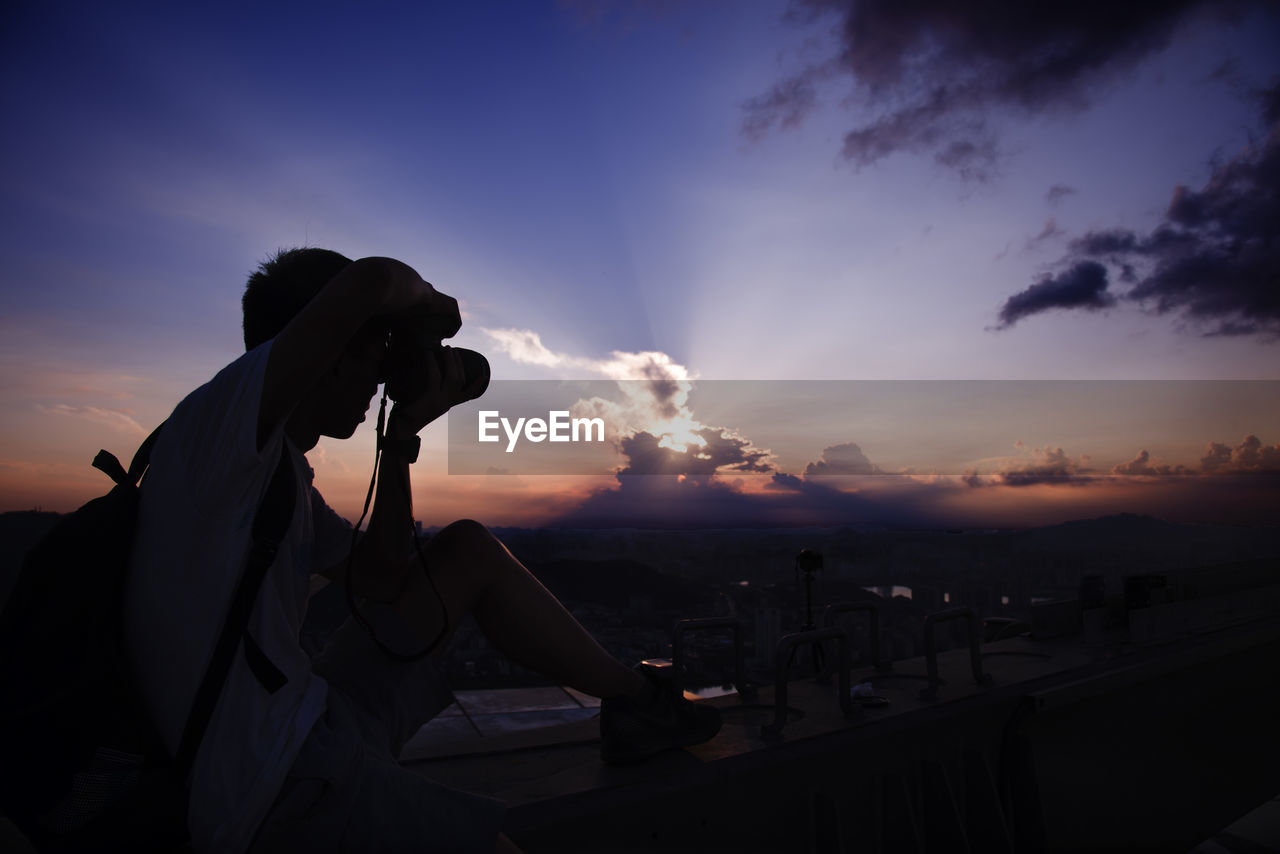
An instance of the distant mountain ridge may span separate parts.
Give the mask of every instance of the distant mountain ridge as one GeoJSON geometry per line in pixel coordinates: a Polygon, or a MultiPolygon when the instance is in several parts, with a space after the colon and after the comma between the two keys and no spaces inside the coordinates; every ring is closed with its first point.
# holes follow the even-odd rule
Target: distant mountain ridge
{"type": "MultiPolygon", "coordinates": [[[[808,528],[756,530],[661,531],[530,529],[497,528],[493,529],[558,597],[623,609],[633,593],[644,593],[659,601],[684,601],[705,591],[704,583],[688,577],[699,574],[683,553],[695,541],[711,556],[722,547],[730,555],[725,564],[730,574],[737,554],[754,555],[793,534],[836,556],[847,550],[866,552],[867,544],[918,536],[936,544],[951,537],[943,531],[846,532],[842,529],[808,528]],[[630,538],[648,542],[671,539],[671,546],[628,557],[630,538]],[[593,549],[603,556],[591,557],[593,549]]],[[[1240,527],[1175,523],[1144,515],[1124,513],[1015,531],[953,532],[1001,543],[1009,553],[1066,556],[1088,562],[1100,557],[1124,558],[1136,566],[1207,566],[1280,554],[1277,528],[1240,527]]],[[[25,554],[61,517],[59,513],[31,510],[0,513],[0,603],[6,600],[25,554]]],[[[782,575],[789,575],[789,557],[780,563],[782,575]]]]}
{"type": "MultiPolygon", "coordinates": [[[[1219,525],[1202,525],[1171,522],[1140,514],[1123,513],[1088,519],[1075,520],[1016,532],[1017,538],[1043,545],[1055,544],[1063,548],[1095,548],[1157,538],[1166,541],[1188,542],[1218,537],[1227,527],[1219,525]]],[[[1248,528],[1239,530],[1255,531],[1264,529],[1248,528]]]]}
{"type": "Polygon", "coordinates": [[[641,562],[623,559],[562,559],[530,564],[530,571],[559,599],[592,602],[608,607],[621,608],[626,606],[631,595],[638,593],[652,596],[655,602],[667,601],[686,602],[692,597],[704,592],[704,585],[660,572],[641,562]]]}

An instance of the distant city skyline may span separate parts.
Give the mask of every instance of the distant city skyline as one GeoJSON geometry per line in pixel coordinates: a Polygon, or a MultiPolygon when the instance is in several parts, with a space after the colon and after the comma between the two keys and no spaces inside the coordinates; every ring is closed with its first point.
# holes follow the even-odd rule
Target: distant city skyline
{"type": "MultiPolygon", "coordinates": [[[[1085,6],[981,18],[978,4],[851,5],[710,1],[702,3],[481,3],[241,10],[214,4],[22,5],[10,13],[4,56],[5,282],[0,314],[0,509],[71,509],[110,485],[87,465],[100,446],[124,458],[181,398],[241,353],[239,299],[247,272],[280,246],[323,245],[351,256],[394,255],[462,303],[465,325],[456,343],[487,353],[500,380],[1279,380],[1274,173],[1280,154],[1280,13],[1270,3],[1145,5],[1104,17],[1085,6]]],[[[449,475],[445,424],[428,426],[414,475],[416,515],[429,526],[467,515],[495,525],[658,523],[667,517],[710,526],[872,523],[1023,526],[1130,510],[1180,520],[1264,522],[1280,468],[1280,418],[1264,407],[1188,409],[1164,436],[1128,435],[1118,422],[1075,444],[1075,422],[998,437],[1004,457],[973,461],[989,478],[839,482],[823,475],[908,465],[875,438],[913,429],[863,417],[808,444],[788,440],[786,417],[762,399],[753,425],[721,423],[712,407],[690,410],[700,426],[727,430],[725,468],[636,479],[449,475]],[[739,439],[778,455],[763,477],[742,477],[739,439]]],[[[369,425],[350,442],[323,441],[310,456],[320,489],[343,516],[357,517],[374,457],[369,425]]],[[[989,424],[956,424],[958,445],[973,444],[989,424]]]]}

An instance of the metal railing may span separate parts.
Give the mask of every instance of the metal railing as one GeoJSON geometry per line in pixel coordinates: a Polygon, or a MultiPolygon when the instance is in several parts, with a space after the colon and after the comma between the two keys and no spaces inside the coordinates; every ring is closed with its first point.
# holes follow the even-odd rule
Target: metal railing
{"type": "Polygon", "coordinates": [[[677,691],[681,691],[681,678],[685,648],[684,636],[689,633],[728,628],[732,630],[734,646],[734,686],[741,698],[745,701],[755,700],[758,691],[748,683],[745,672],[743,630],[740,619],[733,617],[720,618],[697,618],[680,620],[674,625],[672,641],[672,674],[673,686],[677,691]]]}
{"type": "MultiPolygon", "coordinates": [[[[868,612],[870,617],[869,636],[871,661],[876,670],[882,672],[891,669],[892,664],[882,657],[881,624],[881,610],[879,604],[874,602],[836,602],[823,609],[823,628],[837,627],[837,620],[842,614],[868,612]]],[[[829,679],[831,674],[831,663],[829,659],[822,673],[822,678],[829,679]]]]}

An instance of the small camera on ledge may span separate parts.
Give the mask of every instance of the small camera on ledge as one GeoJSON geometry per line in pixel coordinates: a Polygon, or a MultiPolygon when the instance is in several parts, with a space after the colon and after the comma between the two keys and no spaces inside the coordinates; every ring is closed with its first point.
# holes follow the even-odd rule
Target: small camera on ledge
{"type": "Polygon", "coordinates": [[[822,554],[811,549],[805,548],[800,551],[796,558],[796,568],[797,572],[813,573],[823,568],[823,558],[822,554]]]}

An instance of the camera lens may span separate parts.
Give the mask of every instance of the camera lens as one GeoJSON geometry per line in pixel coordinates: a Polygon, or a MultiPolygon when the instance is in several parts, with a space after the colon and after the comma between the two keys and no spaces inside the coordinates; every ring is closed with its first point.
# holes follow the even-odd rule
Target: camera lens
{"type": "Polygon", "coordinates": [[[462,364],[465,377],[461,391],[463,397],[459,402],[473,400],[481,396],[486,390],[490,380],[490,366],[486,358],[478,352],[463,348],[453,348],[458,355],[462,364]]]}

